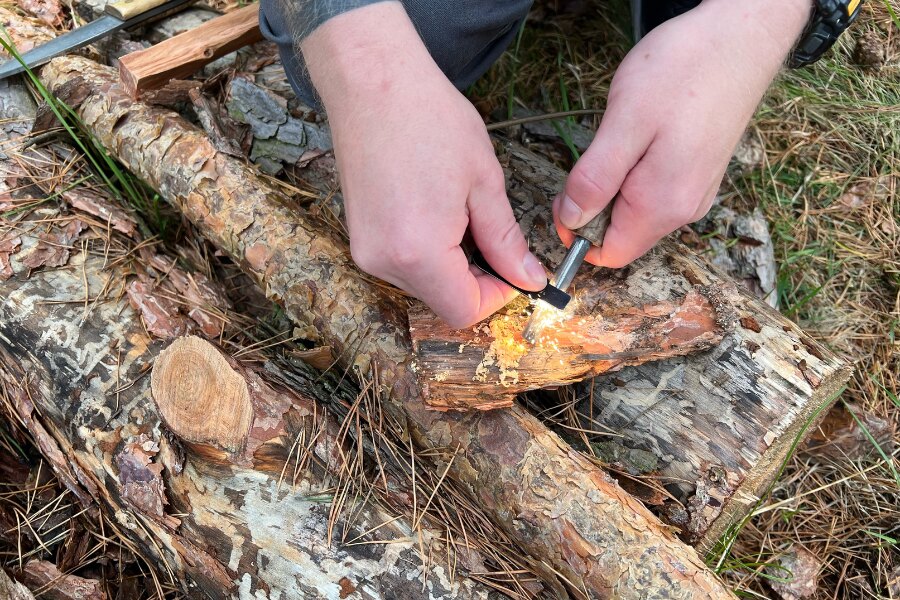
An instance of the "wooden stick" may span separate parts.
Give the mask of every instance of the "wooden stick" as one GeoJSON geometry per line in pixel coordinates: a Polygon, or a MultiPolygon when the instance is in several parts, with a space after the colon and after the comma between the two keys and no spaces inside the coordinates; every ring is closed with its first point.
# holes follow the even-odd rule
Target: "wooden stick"
{"type": "Polygon", "coordinates": [[[190,76],[210,62],[242,47],[263,40],[259,27],[259,5],[255,3],[206,22],[194,29],[165,40],[154,46],[125,55],[119,61],[119,75],[127,92],[135,99],[143,92],[161,87],[171,80],[190,76]]]}
{"type": "Polygon", "coordinates": [[[430,465],[476,502],[539,568],[554,593],[579,597],[618,598],[652,597],[725,599],[733,597],[691,548],[678,541],[643,505],[521,407],[466,415],[428,410],[419,395],[405,313],[398,299],[372,283],[352,265],[347,245],[255,173],[244,162],[216,151],[207,136],[175,114],[136,103],[118,86],[111,70],[76,56],[52,61],[41,73],[43,82],[57,93],[77,77],[83,102],[76,109],[97,139],[193,222],[200,232],[242,266],[273,298],[277,298],[304,334],[333,348],[343,367],[378,380],[385,410],[409,427],[409,438],[428,453],[430,465]]]}

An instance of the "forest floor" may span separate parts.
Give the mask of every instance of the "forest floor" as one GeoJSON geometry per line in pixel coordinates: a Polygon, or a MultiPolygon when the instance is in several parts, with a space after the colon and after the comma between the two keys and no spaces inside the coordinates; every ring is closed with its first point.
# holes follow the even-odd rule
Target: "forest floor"
{"type": "MultiPolygon", "coordinates": [[[[784,466],[781,476],[750,517],[705,558],[745,598],[900,598],[900,360],[900,23],[890,12],[900,12],[897,0],[869,0],[860,21],[826,58],[811,67],[781,74],[749,127],[746,165],[729,171],[720,192],[721,204],[743,214],[759,209],[770,226],[777,266],[775,294],[779,309],[824,343],[855,362],[856,372],[833,410],[784,466]],[[854,53],[861,38],[881,65],[862,66],[854,53]]],[[[606,3],[538,1],[512,48],[468,93],[488,123],[507,120],[522,110],[546,112],[603,108],[615,68],[632,45],[627,0],[606,3]]],[[[85,576],[101,579],[110,597],[179,596],[179,591],[165,582],[164,566],[145,563],[107,517],[85,514],[58,485],[20,427],[0,422],[0,455],[18,460],[0,460],[0,497],[16,520],[0,523],[0,561],[9,566],[33,558],[48,558],[85,576]]],[[[178,218],[158,206],[159,199],[151,193],[134,206],[159,238],[186,237],[178,218]]],[[[558,126],[559,143],[546,145],[553,158],[568,168],[573,163],[579,143],[558,126]]],[[[704,231],[693,237],[701,251],[711,236],[726,245],[737,242],[726,233],[704,231]]],[[[593,115],[568,121],[594,130],[600,118],[593,115]]],[[[194,254],[215,261],[202,244],[194,254]]]]}

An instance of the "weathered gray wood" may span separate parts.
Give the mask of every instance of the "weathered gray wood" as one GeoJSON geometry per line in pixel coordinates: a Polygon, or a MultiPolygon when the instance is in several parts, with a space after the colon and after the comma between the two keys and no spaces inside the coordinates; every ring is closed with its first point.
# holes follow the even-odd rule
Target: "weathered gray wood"
{"type": "MultiPolygon", "coordinates": [[[[119,252],[133,251],[134,240],[121,239],[111,252],[106,247],[107,226],[89,229],[74,215],[62,215],[58,208],[40,208],[26,218],[0,219],[0,380],[12,407],[65,487],[90,511],[102,507],[138,545],[193,597],[345,598],[487,598],[490,589],[458,573],[451,581],[449,552],[436,534],[424,527],[414,532],[409,522],[370,503],[348,500],[353,518],[337,521],[334,539],[329,539],[331,493],[342,465],[336,423],[307,396],[275,388],[250,371],[245,374],[255,407],[267,411],[244,436],[255,438],[255,453],[243,460],[230,462],[193,448],[167,432],[151,397],[149,372],[165,343],[148,336],[144,314],[122,292],[143,281],[119,252]],[[307,450],[292,448],[299,431],[319,433],[307,450]],[[49,246],[58,250],[53,267],[42,266],[49,246]],[[361,537],[355,545],[342,545],[338,536],[361,537]],[[309,465],[322,464],[301,468],[293,475],[301,456],[308,454],[309,465]],[[64,238],[68,248],[47,245],[64,238]]],[[[20,152],[34,107],[15,82],[0,87],[0,139],[8,155],[0,156],[0,202],[27,195],[25,174],[8,157],[20,152]],[[14,168],[20,180],[8,182],[14,168]]],[[[202,277],[188,278],[167,258],[156,255],[148,260],[169,287],[163,295],[191,297],[190,289],[178,292],[179,284],[194,281],[205,301],[216,301],[202,277]]],[[[314,372],[295,370],[291,376],[295,385],[326,395],[314,372]]],[[[186,318],[175,307],[167,316],[173,321],[186,318]]],[[[201,332],[209,321],[196,314],[201,332]]],[[[21,594],[18,586],[7,591],[21,594]]]]}
{"type": "MultiPolygon", "coordinates": [[[[685,290],[695,284],[721,290],[725,302],[737,309],[735,327],[715,350],[633,367],[597,377],[592,386],[577,387],[581,399],[578,405],[586,429],[617,432],[622,448],[649,451],[657,460],[653,474],[660,476],[684,507],[669,503],[658,511],[665,520],[681,529],[683,537],[705,552],[734,523],[742,518],[772,482],[788,450],[813,413],[835,399],[836,393],[850,377],[851,365],[801,331],[794,323],[693,255],[683,246],[666,240],[653,252],[693,265],[674,278],[645,260],[637,262],[619,274],[636,282],[649,303],[673,286],[685,290]]],[[[518,145],[509,145],[500,159],[508,165],[509,192],[517,216],[539,255],[558,257],[561,251],[552,241],[552,226],[545,203],[560,188],[566,173],[518,145]]]]}
{"type": "MultiPolygon", "coordinates": [[[[148,553],[188,578],[186,589],[197,589],[212,598],[252,596],[338,598],[354,588],[359,598],[422,598],[449,598],[486,598],[489,590],[468,579],[449,580],[447,563],[439,561],[423,572],[418,537],[402,519],[397,520],[372,504],[353,508],[356,519],[346,525],[349,539],[386,522],[371,539],[389,539],[391,543],[342,546],[329,540],[329,495],[334,479],[320,471],[303,470],[299,478],[279,484],[279,475],[299,431],[286,421],[323,431],[313,449],[316,459],[338,471],[336,427],[309,399],[276,390],[257,377],[250,380],[256,399],[267,398],[268,420],[255,424],[253,434],[265,436],[251,460],[242,463],[214,460],[166,435],[150,393],[148,371],[164,345],[148,337],[137,313],[117,292],[126,281],[122,266],[104,270],[104,256],[74,253],[65,267],[29,272],[24,263],[37,247],[37,237],[24,233],[20,249],[10,257],[15,275],[0,284],[0,360],[8,373],[21,373],[28,390],[15,401],[19,411],[43,422],[84,484],[88,484],[96,499],[148,553]],[[102,297],[84,320],[85,295],[102,297]]],[[[425,529],[424,547],[440,557],[442,547],[425,529]]]]}
{"type": "Polygon", "coordinates": [[[0,600],[34,600],[34,596],[24,585],[9,578],[5,571],[0,568],[0,600]]]}
{"type": "Polygon", "coordinates": [[[242,78],[236,78],[232,80],[227,106],[229,115],[236,120],[249,126],[253,135],[250,158],[268,173],[278,173],[282,168],[311,160],[332,148],[330,132],[327,126],[307,122],[292,116],[285,99],[257,86],[242,78]]]}

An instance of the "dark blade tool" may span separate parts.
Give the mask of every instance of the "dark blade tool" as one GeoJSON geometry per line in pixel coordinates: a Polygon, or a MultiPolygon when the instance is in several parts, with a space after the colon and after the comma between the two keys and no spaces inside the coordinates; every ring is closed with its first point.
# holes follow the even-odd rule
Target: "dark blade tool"
{"type": "MultiPolygon", "coordinates": [[[[551,282],[558,289],[565,292],[571,284],[586,255],[592,244],[601,246],[607,229],[610,222],[613,202],[610,202],[604,210],[588,223],[575,232],[576,236],[565,258],[559,265],[551,282]]],[[[523,331],[523,338],[533,344],[538,340],[544,327],[549,322],[553,320],[552,307],[544,303],[538,302],[523,331]]]]}
{"type": "Polygon", "coordinates": [[[479,268],[479,269],[513,288],[522,294],[535,301],[540,300],[559,310],[563,310],[567,305],[571,299],[570,295],[548,283],[542,290],[535,292],[522,289],[512,284],[499,275],[487,262],[480,252],[474,252],[472,255],[472,264],[479,268]]]}
{"type": "Polygon", "coordinates": [[[44,64],[54,58],[90,44],[116,31],[127,28],[171,12],[189,4],[194,0],[126,0],[105,6],[105,15],[84,26],[75,29],[56,38],[21,55],[21,62],[13,58],[6,61],[0,66],[0,80],[25,70],[23,64],[31,68],[44,64]]]}

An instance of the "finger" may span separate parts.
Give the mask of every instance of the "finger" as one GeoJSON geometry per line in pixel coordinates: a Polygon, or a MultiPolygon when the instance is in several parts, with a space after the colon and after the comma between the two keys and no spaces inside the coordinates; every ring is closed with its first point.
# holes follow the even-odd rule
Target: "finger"
{"type": "Polygon", "coordinates": [[[469,326],[490,315],[510,301],[517,293],[510,287],[470,265],[464,251],[458,246],[428,258],[423,264],[427,266],[417,272],[407,273],[400,286],[423,301],[443,320],[452,327],[459,328],[469,326]]]}
{"type": "Polygon", "coordinates": [[[609,106],[591,145],[575,165],[566,181],[564,195],[558,207],[559,220],[567,229],[574,230],[586,224],[594,217],[614,198],[631,169],[636,165],[652,142],[653,130],[642,120],[635,119],[639,112],[633,105],[619,108],[620,103],[609,106]]]}
{"type": "Polygon", "coordinates": [[[547,275],[544,268],[538,260],[529,250],[524,236],[514,216],[507,197],[502,173],[498,164],[496,171],[473,187],[468,197],[469,219],[469,228],[476,244],[489,264],[504,278],[518,287],[534,291],[542,289],[547,284],[547,275]]]}

